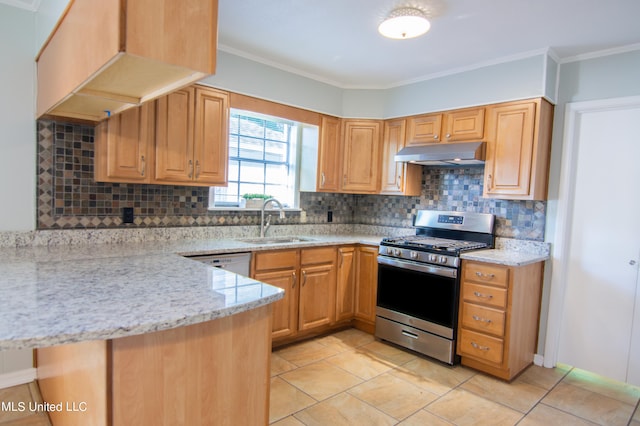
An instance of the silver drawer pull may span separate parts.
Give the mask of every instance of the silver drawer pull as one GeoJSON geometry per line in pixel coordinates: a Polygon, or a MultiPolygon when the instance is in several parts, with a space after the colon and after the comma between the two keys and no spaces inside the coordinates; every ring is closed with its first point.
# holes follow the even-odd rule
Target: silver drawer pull
{"type": "Polygon", "coordinates": [[[495,274],[485,274],[481,272],[477,271],[479,272],[476,272],[476,275],[481,278],[491,279],[495,278],[495,274]]]}
{"type": "Polygon", "coordinates": [[[477,343],[473,342],[471,342],[471,346],[476,349],[484,351],[489,351],[490,349],[489,347],[485,346],[478,345],[477,343]]]}
{"type": "Polygon", "coordinates": [[[491,319],[487,319],[477,316],[478,315],[473,315],[472,317],[475,321],[486,322],[487,324],[491,324],[492,322],[492,320],[491,319]]]}
{"type": "Polygon", "coordinates": [[[490,295],[484,294],[476,291],[475,290],[473,294],[477,297],[481,298],[492,299],[493,297],[493,295],[488,294],[490,295]]]}
{"type": "Polygon", "coordinates": [[[402,333],[403,335],[414,339],[418,339],[419,336],[417,334],[411,333],[407,331],[403,330],[402,333]]]}

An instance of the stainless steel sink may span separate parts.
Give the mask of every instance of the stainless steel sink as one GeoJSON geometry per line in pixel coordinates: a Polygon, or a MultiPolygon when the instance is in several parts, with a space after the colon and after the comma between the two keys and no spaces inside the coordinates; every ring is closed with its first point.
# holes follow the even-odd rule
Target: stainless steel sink
{"type": "Polygon", "coordinates": [[[249,238],[237,239],[237,241],[252,244],[280,244],[295,243],[313,241],[315,240],[309,238],[291,237],[264,237],[262,238],[249,238]]]}

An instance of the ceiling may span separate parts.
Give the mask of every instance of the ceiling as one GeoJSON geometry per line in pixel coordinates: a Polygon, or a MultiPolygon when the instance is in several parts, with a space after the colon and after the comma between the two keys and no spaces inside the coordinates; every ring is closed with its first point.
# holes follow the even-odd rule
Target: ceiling
{"type": "MultiPolygon", "coordinates": [[[[219,48],[224,51],[283,69],[343,88],[387,88],[548,51],[562,61],[587,54],[615,49],[640,49],[640,0],[304,0],[219,0],[219,48]],[[419,7],[430,17],[432,28],[425,36],[408,40],[388,40],[378,34],[377,26],[392,9],[402,6],[419,7]]],[[[30,10],[38,10],[41,0],[0,0],[1,3],[30,10]]]]}
{"type": "Polygon", "coordinates": [[[640,49],[640,0],[321,0],[219,0],[219,46],[221,50],[281,68],[344,88],[388,88],[480,66],[544,52],[548,49],[560,60],[611,49],[640,49]],[[431,19],[431,29],[425,36],[409,40],[388,40],[378,34],[377,26],[392,9],[401,6],[420,7],[431,19]]]}

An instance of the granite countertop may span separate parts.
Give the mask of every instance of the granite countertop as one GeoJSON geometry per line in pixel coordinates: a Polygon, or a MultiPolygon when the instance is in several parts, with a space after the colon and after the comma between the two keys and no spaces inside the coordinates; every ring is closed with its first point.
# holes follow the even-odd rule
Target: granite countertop
{"type": "Polygon", "coordinates": [[[249,310],[281,299],[285,295],[282,289],[182,257],[188,255],[242,252],[356,243],[377,245],[382,237],[368,235],[330,236],[314,236],[307,241],[280,244],[254,244],[232,239],[220,240],[159,241],[136,243],[96,244],[0,248],[0,350],[32,348],[91,340],[102,340],[168,329],[202,322],[249,310]]]}
{"type": "Polygon", "coordinates": [[[549,255],[544,253],[539,253],[523,252],[505,249],[490,249],[486,250],[479,250],[461,254],[462,260],[471,260],[491,263],[509,266],[523,266],[528,264],[540,262],[549,259],[549,255]]]}

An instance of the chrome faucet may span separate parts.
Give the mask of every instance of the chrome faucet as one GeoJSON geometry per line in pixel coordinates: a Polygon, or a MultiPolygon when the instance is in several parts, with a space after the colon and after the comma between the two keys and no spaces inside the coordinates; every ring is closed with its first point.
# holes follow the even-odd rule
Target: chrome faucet
{"type": "Polygon", "coordinates": [[[267,216],[266,225],[265,223],[265,209],[267,204],[271,202],[276,204],[280,210],[280,216],[279,214],[280,219],[285,219],[285,212],[283,207],[281,203],[277,199],[273,198],[269,198],[264,201],[261,210],[261,215],[260,238],[264,238],[266,232],[270,225],[271,214],[267,216]]]}

